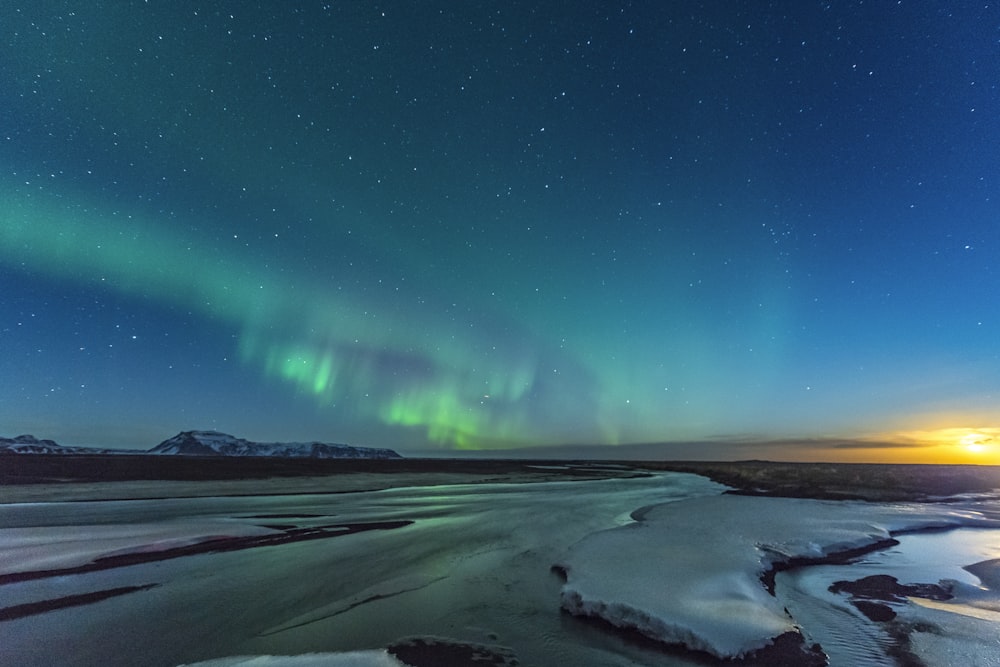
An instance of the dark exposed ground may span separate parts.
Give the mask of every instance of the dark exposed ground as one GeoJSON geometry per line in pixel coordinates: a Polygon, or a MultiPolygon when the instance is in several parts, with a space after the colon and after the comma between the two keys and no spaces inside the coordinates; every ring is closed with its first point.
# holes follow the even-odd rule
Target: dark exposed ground
{"type": "Polygon", "coordinates": [[[151,480],[206,481],[307,477],[363,473],[376,474],[452,473],[499,478],[504,475],[523,473],[589,478],[634,474],[639,466],[608,467],[599,461],[573,465],[566,461],[530,461],[506,459],[491,460],[475,459],[332,459],[256,457],[128,455],[0,454],[0,484],[48,484],[62,482],[101,482],[151,480]]]}
{"type": "MultiPolygon", "coordinates": [[[[302,527],[296,525],[270,526],[280,532],[263,535],[232,537],[223,536],[181,546],[147,551],[138,551],[102,557],[85,564],[54,569],[46,569],[0,574],[0,586],[13,583],[92,572],[207,553],[216,553],[280,545],[311,540],[328,539],[374,530],[391,530],[405,527],[414,523],[408,520],[359,523],[347,523],[302,527]]],[[[5,609],[0,609],[1,619],[5,609]]]]}
{"type": "Polygon", "coordinates": [[[850,499],[880,501],[932,500],[959,494],[989,493],[1000,490],[1000,466],[836,463],[787,463],[760,461],[734,462],[668,462],[643,464],[647,469],[697,473],[732,487],[741,494],[839,500],[850,499]]]}
{"type": "Polygon", "coordinates": [[[358,475],[386,475],[387,485],[392,486],[391,475],[405,475],[407,485],[423,475],[466,475],[476,478],[468,481],[503,481],[512,475],[519,481],[542,481],[554,479],[587,479],[634,475],[657,471],[692,472],[735,488],[735,492],[744,494],[827,499],[857,499],[881,501],[927,500],[964,493],[986,493],[1000,489],[1000,466],[792,463],[757,461],[725,462],[623,462],[456,459],[343,459],[337,460],[280,458],[113,455],[0,455],[0,485],[35,485],[39,484],[155,480],[188,481],[215,481],[358,475]]]}
{"type": "Polygon", "coordinates": [[[60,598],[0,608],[0,622],[14,620],[59,609],[90,604],[118,596],[150,589],[160,584],[146,584],[146,585],[122,587],[66,596],[60,598]]]}
{"type": "Polygon", "coordinates": [[[426,637],[411,637],[402,639],[387,647],[389,653],[411,667],[516,667],[521,664],[515,653],[510,648],[499,646],[489,646],[452,641],[446,638],[426,637]]]}

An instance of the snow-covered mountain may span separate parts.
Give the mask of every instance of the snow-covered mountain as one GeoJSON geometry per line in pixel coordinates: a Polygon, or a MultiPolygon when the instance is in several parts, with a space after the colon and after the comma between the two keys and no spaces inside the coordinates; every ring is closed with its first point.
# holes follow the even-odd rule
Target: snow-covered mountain
{"type": "Polygon", "coordinates": [[[60,445],[52,440],[39,439],[32,435],[21,435],[14,438],[0,437],[0,454],[54,454],[127,455],[146,454],[200,456],[285,457],[336,459],[381,459],[402,458],[396,451],[384,448],[372,448],[314,442],[304,443],[257,443],[215,431],[184,431],[147,451],[135,450],[107,449],[60,445]]]}
{"type": "Polygon", "coordinates": [[[301,457],[331,459],[335,458],[372,459],[401,458],[399,454],[391,449],[359,447],[339,444],[329,444],[316,442],[300,443],[257,443],[216,431],[184,431],[152,448],[148,453],[170,455],[284,457],[301,457]]]}
{"type": "Polygon", "coordinates": [[[0,437],[0,454],[133,454],[137,452],[131,451],[102,449],[85,447],[63,446],[49,439],[39,439],[32,435],[22,435],[12,438],[0,437]]]}

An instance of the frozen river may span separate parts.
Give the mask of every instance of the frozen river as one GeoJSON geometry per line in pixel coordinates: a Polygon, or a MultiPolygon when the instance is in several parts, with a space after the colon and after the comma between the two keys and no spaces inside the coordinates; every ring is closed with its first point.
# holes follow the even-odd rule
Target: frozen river
{"type": "Polygon", "coordinates": [[[559,612],[561,579],[550,570],[572,544],[588,534],[621,524],[637,507],[721,492],[721,487],[699,476],[674,474],[652,478],[522,484],[486,484],[404,488],[358,493],[0,505],[2,571],[35,569],[43,555],[49,568],[86,562],[97,554],[171,546],[187,538],[245,534],[260,526],[316,526],[408,521],[409,525],[258,548],[206,554],[0,585],[0,606],[6,607],[97,591],[155,584],[150,588],[92,603],[0,622],[0,648],[6,665],[109,665],[138,660],[147,665],[170,665],[238,654],[292,654],[378,648],[407,635],[431,635],[512,647],[524,665],[605,665],[664,664],[662,654],[632,645],[559,612]]]}
{"type": "MultiPolygon", "coordinates": [[[[660,626],[683,622],[706,628],[707,646],[725,646],[750,618],[792,624],[781,608],[791,599],[805,618],[822,620],[831,599],[815,600],[820,585],[805,578],[779,580],[779,601],[769,597],[757,580],[760,563],[782,550],[784,555],[814,554],[878,540],[879,532],[933,525],[997,525],[995,505],[987,512],[964,506],[891,506],[720,496],[723,487],[698,476],[670,473],[646,478],[399,488],[368,492],[0,505],[0,665],[175,665],[238,655],[286,655],[379,649],[409,636],[429,636],[509,648],[523,665],[703,665],[691,655],[628,638],[560,611],[567,599],[585,612],[597,594],[627,610],[639,609],[660,626]],[[676,619],[675,611],[706,607],[706,616],[676,619]],[[718,609],[739,609],[727,626],[718,625],[718,609]],[[569,582],[551,570],[554,563],[567,567],[569,582]],[[203,554],[206,543],[219,548],[203,554]]],[[[990,530],[978,554],[990,554],[991,539],[1000,531],[990,530]]],[[[805,632],[812,641],[831,635],[805,632]]]]}

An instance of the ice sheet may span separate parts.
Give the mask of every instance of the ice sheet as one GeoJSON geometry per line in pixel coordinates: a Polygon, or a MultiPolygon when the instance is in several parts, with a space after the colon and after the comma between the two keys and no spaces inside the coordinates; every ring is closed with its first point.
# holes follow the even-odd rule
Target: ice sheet
{"type": "Polygon", "coordinates": [[[0,575],[21,572],[69,568],[86,564],[100,558],[133,553],[163,551],[218,539],[276,534],[281,532],[250,523],[220,519],[176,522],[13,528],[0,531],[0,575]]]}
{"type": "Polygon", "coordinates": [[[403,637],[437,636],[471,644],[509,646],[525,666],[570,664],[582,667],[625,667],[641,664],[691,665],[687,661],[598,632],[559,613],[558,598],[562,581],[550,571],[551,565],[585,535],[616,525],[617,519],[639,507],[721,492],[725,488],[697,476],[672,474],[646,478],[506,484],[492,483],[397,488],[377,492],[220,497],[0,506],[0,537],[14,526],[47,530],[53,539],[83,532],[90,526],[116,526],[128,534],[134,526],[157,525],[299,524],[412,520],[410,527],[240,550],[211,551],[197,555],[14,583],[0,587],[7,606],[125,587],[157,584],[154,588],[0,623],[0,646],[8,663],[29,666],[101,667],[119,662],[141,645],[144,664],[167,667],[225,656],[276,656],[357,651],[389,646],[403,637]]]}
{"type": "Polygon", "coordinates": [[[589,535],[572,547],[562,564],[568,576],[561,595],[563,608],[574,614],[599,617],[616,626],[632,628],[662,642],[677,643],[721,657],[741,656],[768,645],[774,637],[797,628],[792,620],[761,582],[761,576],[775,562],[797,557],[818,558],[888,539],[893,532],[935,527],[974,525],[998,527],[1000,523],[966,508],[909,504],[895,505],[734,496],[717,496],[661,505],[644,512],[641,522],[589,535]]]}
{"type": "Polygon", "coordinates": [[[180,667],[405,667],[404,664],[384,650],[372,650],[341,653],[317,653],[289,656],[260,655],[256,656],[239,656],[223,658],[183,665],[180,667]]]}

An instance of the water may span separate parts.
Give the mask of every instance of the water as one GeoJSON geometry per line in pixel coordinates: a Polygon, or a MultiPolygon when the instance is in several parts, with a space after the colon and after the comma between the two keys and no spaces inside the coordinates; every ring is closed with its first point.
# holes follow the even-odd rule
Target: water
{"type": "MultiPolygon", "coordinates": [[[[113,528],[183,527],[217,522],[220,531],[254,525],[413,521],[408,527],[231,552],[207,554],[0,586],[0,607],[113,588],[157,584],[152,589],[0,623],[0,664],[85,666],[130,663],[169,665],[237,654],[293,654],[378,648],[408,635],[432,635],[512,647],[525,665],[687,665],[692,663],[628,641],[567,616],[558,609],[561,579],[549,570],[571,545],[589,533],[620,525],[632,510],[647,505],[718,493],[721,487],[694,475],[664,475],[656,478],[526,484],[489,484],[410,488],[352,494],[203,498],[0,506],[0,525],[58,542],[56,555],[66,559],[113,528]]],[[[5,533],[0,532],[0,555],[2,559],[5,533]]]]}
{"type": "MultiPolygon", "coordinates": [[[[681,653],[661,651],[559,611],[561,579],[550,570],[580,538],[628,522],[631,511],[648,505],[719,494],[721,487],[694,475],[668,474],[651,478],[523,484],[486,484],[404,488],[358,493],[0,505],[0,573],[25,569],[12,566],[15,540],[36,546],[56,564],[87,562],[92,551],[115,540],[180,539],[193,530],[232,534],[259,531],[259,526],[294,525],[302,527],[370,522],[409,521],[409,526],[230,552],[205,554],[96,571],[0,585],[0,608],[131,586],[155,587],[87,604],[0,622],[0,665],[61,665],[82,667],[113,664],[172,665],[234,655],[349,651],[382,647],[408,635],[431,635],[513,648],[523,665],[636,666],[688,666],[700,663],[681,653]]],[[[901,544],[850,566],[818,566],[778,574],[776,592],[811,640],[822,644],[836,665],[887,665],[888,636],[847,602],[825,590],[833,581],[887,573],[906,583],[955,579],[971,587],[979,582],[959,566],[1000,557],[1000,530],[964,530],[901,537],[901,544]]],[[[947,656],[966,656],[984,630],[967,617],[949,613],[947,656]]],[[[629,568],[629,554],[622,554],[622,568],[629,568]]]]}
{"type": "MultiPolygon", "coordinates": [[[[807,567],[778,573],[775,580],[775,593],[792,615],[802,626],[808,641],[820,643],[830,658],[831,667],[843,666],[856,667],[892,666],[897,663],[886,654],[893,642],[883,628],[864,617],[849,601],[848,595],[829,593],[828,587],[836,581],[854,581],[870,575],[883,574],[895,577],[901,583],[938,583],[945,580],[953,580],[972,587],[982,588],[980,580],[961,567],[1000,557],[1000,529],[958,529],[949,531],[900,535],[898,546],[867,555],[862,561],[848,565],[827,565],[807,567]]],[[[949,624],[974,623],[952,612],[949,624]]],[[[951,605],[958,613],[963,609],[951,603],[935,606],[947,610],[951,605]]],[[[1000,599],[1000,591],[993,591],[995,595],[1000,599]]],[[[962,632],[960,627],[949,632],[962,632]]],[[[911,614],[919,611],[910,607],[911,614]]],[[[902,605],[894,605],[900,612],[902,605]]]]}

